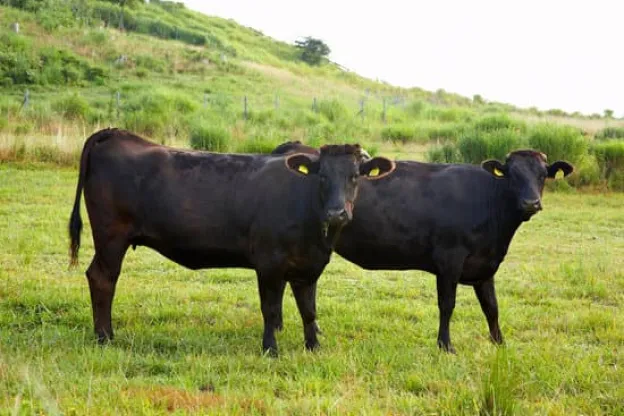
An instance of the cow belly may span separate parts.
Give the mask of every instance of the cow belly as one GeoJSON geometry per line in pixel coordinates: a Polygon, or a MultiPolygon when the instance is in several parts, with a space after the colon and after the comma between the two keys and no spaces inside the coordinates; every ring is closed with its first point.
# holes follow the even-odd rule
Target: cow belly
{"type": "Polygon", "coordinates": [[[460,279],[460,283],[470,285],[489,279],[495,274],[500,264],[500,261],[496,259],[491,255],[487,256],[483,255],[475,255],[465,258],[462,275],[460,279]]]}
{"type": "Polygon", "coordinates": [[[433,272],[433,265],[429,256],[413,248],[411,250],[404,247],[394,246],[387,246],[373,243],[369,244],[339,245],[336,250],[339,255],[349,261],[367,270],[420,270],[429,272],[433,272]]]}
{"type": "Polygon", "coordinates": [[[254,268],[245,253],[239,250],[235,250],[224,248],[200,248],[178,247],[172,246],[156,241],[150,241],[146,239],[138,238],[132,241],[132,245],[145,246],[153,249],[169,259],[187,268],[195,270],[206,268],[254,268]]]}

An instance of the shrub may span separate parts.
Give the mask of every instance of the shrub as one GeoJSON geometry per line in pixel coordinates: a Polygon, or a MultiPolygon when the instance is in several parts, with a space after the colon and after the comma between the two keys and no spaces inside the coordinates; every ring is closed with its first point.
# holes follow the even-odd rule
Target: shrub
{"type": "Polygon", "coordinates": [[[327,120],[331,122],[335,122],[346,118],[348,114],[346,107],[339,101],[335,99],[330,100],[321,100],[318,104],[318,110],[327,120]]]}
{"type": "Polygon", "coordinates": [[[190,145],[192,149],[219,152],[226,152],[230,141],[230,132],[222,126],[211,123],[205,120],[198,120],[193,123],[190,128],[190,145]]]}
{"type": "Polygon", "coordinates": [[[248,114],[248,119],[255,123],[262,124],[266,124],[275,118],[275,111],[270,109],[268,110],[250,111],[248,114]]]}
{"type": "Polygon", "coordinates": [[[488,158],[495,158],[499,160],[504,160],[507,154],[512,151],[526,146],[526,139],[521,133],[516,130],[506,129],[502,129],[487,133],[486,136],[488,139],[488,158]]]}
{"type": "Polygon", "coordinates": [[[599,140],[612,139],[624,139],[624,127],[607,127],[598,131],[595,135],[595,139],[599,140]]]}
{"type": "Polygon", "coordinates": [[[137,133],[146,135],[152,137],[156,136],[164,132],[166,128],[167,119],[160,114],[155,112],[145,111],[134,111],[130,112],[124,113],[123,118],[123,127],[137,133]]]}
{"type": "Polygon", "coordinates": [[[587,153],[588,147],[588,142],[583,136],[577,128],[571,126],[547,123],[540,123],[533,126],[529,133],[529,146],[534,149],[543,152],[548,156],[549,160],[566,160],[572,163],[577,163],[587,153]]]}
{"type": "Polygon", "coordinates": [[[56,0],[47,0],[44,6],[37,9],[36,17],[39,24],[47,30],[51,31],[60,27],[70,27],[74,25],[75,21],[71,8],[64,1],[56,0]]]}
{"type": "Polygon", "coordinates": [[[135,74],[138,78],[143,79],[147,78],[148,76],[148,72],[146,69],[142,68],[138,68],[135,72],[135,74]]]}
{"type": "Polygon", "coordinates": [[[447,123],[445,124],[435,125],[428,128],[427,131],[427,135],[430,140],[447,141],[455,141],[465,132],[467,128],[465,124],[455,123],[447,123]]]}
{"type": "Polygon", "coordinates": [[[603,178],[610,182],[614,178],[615,181],[621,181],[620,175],[624,172],[624,142],[613,140],[594,144],[592,147],[592,152],[595,156],[597,161],[603,178]]]}
{"type": "Polygon", "coordinates": [[[439,146],[432,147],[427,151],[426,156],[427,161],[434,163],[456,163],[461,161],[461,157],[455,144],[451,143],[446,143],[439,146]]]}
{"type": "Polygon", "coordinates": [[[499,160],[504,160],[505,156],[511,151],[516,150],[524,146],[525,140],[518,131],[509,129],[501,129],[492,131],[483,131],[475,130],[464,134],[457,142],[457,148],[459,152],[461,161],[465,163],[479,164],[486,159],[495,158],[499,160]]]}
{"type": "Polygon", "coordinates": [[[307,141],[310,146],[317,147],[328,142],[333,141],[336,133],[336,129],[335,125],[326,122],[322,122],[309,128],[307,132],[307,141]]]}
{"type": "Polygon", "coordinates": [[[164,59],[160,59],[150,55],[137,55],[134,59],[136,66],[142,68],[152,71],[160,73],[166,72],[168,65],[164,59]]]}
{"type": "Polygon", "coordinates": [[[440,108],[432,107],[427,111],[427,115],[429,118],[438,120],[444,122],[450,122],[469,121],[473,117],[473,113],[469,110],[464,109],[455,107],[445,108],[440,108]]]}
{"type": "Polygon", "coordinates": [[[504,113],[498,113],[496,114],[487,115],[477,119],[474,123],[474,128],[483,131],[489,131],[505,129],[514,129],[520,131],[526,131],[526,123],[522,121],[511,118],[510,116],[504,113]]]}
{"type": "Polygon", "coordinates": [[[238,153],[268,154],[269,154],[281,143],[285,141],[274,137],[266,137],[254,136],[237,144],[234,151],[238,153]]]}
{"type": "Polygon", "coordinates": [[[424,101],[420,100],[410,103],[406,110],[408,114],[413,115],[411,116],[417,117],[421,115],[425,110],[427,106],[424,101]]]}
{"type": "Polygon", "coordinates": [[[393,125],[385,126],[381,131],[381,138],[386,141],[399,142],[399,141],[404,143],[409,142],[414,140],[416,136],[416,130],[414,126],[406,124],[397,124],[393,125]]]}
{"type": "MultiPolygon", "coordinates": [[[[595,156],[587,154],[582,157],[574,166],[574,174],[566,178],[567,182],[576,187],[584,186],[597,185],[601,182],[601,169],[595,156]]],[[[562,181],[553,181],[556,182],[564,182],[562,181]]]]}
{"type": "Polygon", "coordinates": [[[90,110],[89,103],[82,97],[76,94],[72,94],[61,98],[54,102],[52,106],[55,111],[59,113],[64,117],[71,120],[75,120],[80,119],[84,120],[88,117],[90,110]]]}
{"type": "Polygon", "coordinates": [[[97,30],[93,30],[89,32],[86,38],[91,43],[98,46],[101,46],[106,44],[108,40],[108,36],[106,32],[102,30],[98,29],[97,30]]]}
{"type": "Polygon", "coordinates": [[[479,134],[475,133],[462,136],[457,143],[457,148],[462,162],[467,163],[477,164],[489,158],[489,155],[487,139],[484,134],[479,134]]]}

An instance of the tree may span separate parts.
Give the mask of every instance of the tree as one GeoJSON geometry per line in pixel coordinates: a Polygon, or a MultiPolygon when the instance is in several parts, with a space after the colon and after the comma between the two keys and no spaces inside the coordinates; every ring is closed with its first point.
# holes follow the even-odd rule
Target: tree
{"type": "Polygon", "coordinates": [[[141,4],[145,2],[145,0],[105,0],[105,1],[119,5],[122,7],[126,6],[126,5],[131,7],[137,4],[141,4]]]}
{"type": "Polygon", "coordinates": [[[477,94],[476,94],[474,95],[473,96],[473,102],[474,104],[481,105],[485,104],[485,101],[481,95],[477,94]]]}
{"type": "Polygon", "coordinates": [[[295,42],[296,47],[302,50],[300,57],[305,62],[311,65],[318,65],[321,63],[322,59],[329,55],[330,49],[322,40],[309,37],[307,37],[303,40],[299,40],[295,42]]]}
{"type": "Polygon", "coordinates": [[[605,109],[603,113],[605,118],[613,118],[614,112],[613,110],[609,109],[605,109]]]}

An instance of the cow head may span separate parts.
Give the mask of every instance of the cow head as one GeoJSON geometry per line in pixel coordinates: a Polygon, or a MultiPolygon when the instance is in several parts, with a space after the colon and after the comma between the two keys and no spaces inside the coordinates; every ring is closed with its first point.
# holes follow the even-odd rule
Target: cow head
{"type": "Polygon", "coordinates": [[[318,155],[300,153],[292,154],[286,158],[286,164],[289,169],[301,175],[318,175],[319,185],[319,197],[322,209],[321,220],[324,224],[341,227],[352,219],[354,201],[357,195],[358,183],[358,178],[362,176],[373,179],[394,169],[394,163],[387,158],[378,157],[366,160],[360,145],[346,145],[326,145],[321,147],[318,155]]]}
{"type": "Polygon", "coordinates": [[[566,176],[573,172],[573,166],[564,161],[557,161],[551,164],[547,164],[547,156],[543,153],[530,150],[518,150],[508,154],[504,164],[496,160],[487,160],[482,163],[482,167],[496,178],[502,181],[506,181],[509,188],[515,196],[517,205],[522,215],[523,220],[527,221],[533,215],[542,209],[541,198],[546,178],[554,178],[560,170],[566,176]]]}

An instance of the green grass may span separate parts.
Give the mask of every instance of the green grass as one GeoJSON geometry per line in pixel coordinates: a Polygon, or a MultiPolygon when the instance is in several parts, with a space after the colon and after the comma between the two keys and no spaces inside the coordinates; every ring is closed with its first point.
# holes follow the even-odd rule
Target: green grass
{"type": "Polygon", "coordinates": [[[521,227],[497,276],[501,326],[508,344],[502,351],[489,343],[485,321],[471,288],[460,287],[451,329],[458,356],[439,353],[435,343],[438,320],[434,277],[418,271],[402,272],[365,271],[335,256],[321,277],[318,294],[319,322],[324,332],[319,353],[304,352],[301,322],[289,290],[284,303],[285,330],[277,335],[281,353],[279,360],[260,356],[262,323],[254,271],[238,269],[189,271],[142,247],[128,253],[120,279],[112,317],[117,339],[109,346],[98,347],[92,334],[91,309],[84,271],[93,253],[90,230],[86,223],[78,270],[68,270],[67,222],[74,196],[77,171],[52,165],[3,163],[0,167],[0,404],[1,414],[198,414],[484,414],[615,415],[624,413],[624,255],[624,194],[603,195],[546,193],[543,212],[521,227]]]}

